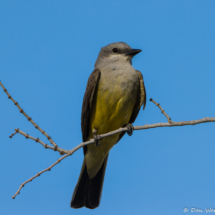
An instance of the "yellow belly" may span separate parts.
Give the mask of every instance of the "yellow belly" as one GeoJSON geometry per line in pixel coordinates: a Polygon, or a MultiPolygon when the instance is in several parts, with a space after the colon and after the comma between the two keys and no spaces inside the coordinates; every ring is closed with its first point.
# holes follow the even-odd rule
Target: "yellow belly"
{"type": "MultiPolygon", "coordinates": [[[[127,92],[126,90],[119,85],[116,85],[105,91],[102,87],[102,83],[101,81],[95,93],[91,112],[90,116],[89,139],[93,138],[92,130],[95,129],[97,130],[97,134],[103,134],[117,129],[128,123],[130,119],[136,101],[137,95],[136,89],[132,94],[127,92]]],[[[101,145],[96,147],[95,144],[92,144],[87,147],[87,152],[85,155],[85,161],[87,166],[87,170],[90,178],[94,177],[100,168],[105,158],[109,152],[111,148],[115,145],[118,139],[119,134],[115,134],[115,135],[107,137],[99,141],[101,145]]]]}

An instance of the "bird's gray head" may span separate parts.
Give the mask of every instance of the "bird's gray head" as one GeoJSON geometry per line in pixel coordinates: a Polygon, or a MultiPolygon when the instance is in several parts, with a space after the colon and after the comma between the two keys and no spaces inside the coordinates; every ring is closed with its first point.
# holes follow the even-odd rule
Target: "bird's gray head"
{"type": "Polygon", "coordinates": [[[95,67],[101,66],[104,64],[108,64],[117,62],[126,63],[126,62],[131,63],[131,62],[132,57],[142,51],[139,49],[132,49],[130,46],[123,42],[115,42],[117,43],[112,43],[102,48],[98,56],[97,60],[95,64],[95,67]]]}

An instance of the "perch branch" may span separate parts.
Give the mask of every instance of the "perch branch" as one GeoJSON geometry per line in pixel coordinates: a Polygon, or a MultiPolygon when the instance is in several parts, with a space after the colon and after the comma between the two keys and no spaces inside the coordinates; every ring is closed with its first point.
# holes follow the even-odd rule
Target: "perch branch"
{"type": "MultiPolygon", "coordinates": [[[[57,145],[46,132],[41,129],[21,108],[18,104],[11,96],[5,88],[1,82],[0,83],[4,91],[8,96],[8,98],[12,100],[17,107],[18,107],[20,111],[41,133],[45,135],[52,144],[54,147],[48,145],[43,142],[38,138],[33,137],[18,129],[15,129],[15,133],[11,134],[10,138],[12,138],[15,134],[19,133],[27,138],[31,139],[37,142],[38,142],[46,148],[52,149],[52,150],[60,152],[60,154],[67,154],[63,156],[50,166],[44,170],[38,173],[34,176],[28,180],[21,184],[21,185],[18,190],[12,198],[14,199],[20,192],[20,191],[24,186],[26,184],[42,174],[47,171],[50,171],[54,166],[67,157],[72,155],[74,152],[83,147],[90,144],[96,143],[96,139],[91,139],[88,141],[80,143],[79,145],[70,150],[60,149],[57,145]]],[[[134,126],[134,130],[141,130],[154,128],[161,127],[172,127],[177,126],[194,125],[209,122],[215,122],[215,117],[211,117],[211,118],[206,117],[202,119],[189,121],[185,121],[175,122],[171,121],[171,119],[162,108],[159,103],[157,103],[152,99],[150,99],[155,105],[159,107],[162,113],[163,114],[164,114],[168,121],[167,123],[159,123],[148,125],[148,124],[141,126],[134,126]]],[[[97,136],[97,140],[99,140],[109,136],[111,136],[118,133],[129,131],[129,128],[125,127],[123,127],[113,131],[109,132],[105,134],[102,134],[97,136]]]]}
{"type": "MultiPolygon", "coordinates": [[[[194,125],[202,123],[211,122],[215,122],[215,117],[213,118],[206,118],[208,117],[201,119],[198,120],[186,121],[166,123],[159,123],[148,125],[147,124],[143,126],[134,126],[134,130],[141,130],[153,128],[162,127],[170,127],[179,126],[190,125],[194,125]]],[[[12,197],[14,198],[20,191],[23,186],[24,188],[24,185],[31,181],[35,178],[39,176],[46,171],[50,170],[50,169],[58,163],[65,158],[72,155],[74,152],[83,147],[87,145],[92,144],[96,142],[94,139],[91,139],[91,140],[84,142],[81,143],[77,146],[69,151],[69,153],[62,157],[61,157],[59,162],[58,161],[56,162],[48,168],[42,171],[33,177],[22,184],[21,185],[18,190],[16,194],[12,197]]],[[[126,127],[124,127],[108,133],[104,134],[98,136],[98,139],[101,139],[106,137],[111,136],[115,134],[120,133],[124,131],[127,131],[130,130],[126,127]]]]}

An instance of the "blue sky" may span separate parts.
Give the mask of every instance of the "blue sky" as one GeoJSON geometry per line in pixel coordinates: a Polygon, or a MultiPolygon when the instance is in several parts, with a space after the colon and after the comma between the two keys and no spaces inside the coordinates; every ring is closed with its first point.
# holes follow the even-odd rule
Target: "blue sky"
{"type": "MultiPolygon", "coordinates": [[[[94,68],[94,64],[101,47],[113,42],[122,41],[143,51],[133,59],[133,66],[143,73],[148,100],[145,111],[141,111],[134,125],[139,125],[166,122],[166,119],[155,105],[148,101],[151,97],[161,105],[174,121],[183,121],[215,116],[214,84],[215,76],[215,1],[185,0],[157,1],[153,0],[65,1],[0,1],[0,80],[25,111],[47,132],[60,147],[70,149],[81,143],[81,134],[80,121],[82,102],[88,77],[94,68]]],[[[19,135],[10,140],[8,137],[16,127],[33,136],[41,138],[44,142],[49,143],[24,117],[0,89],[0,127],[1,165],[0,190],[1,214],[31,215],[89,214],[153,214],[184,214],[183,207],[204,209],[210,207],[215,208],[215,178],[214,167],[215,161],[214,122],[193,126],[166,128],[159,128],[134,132],[132,138],[127,135],[112,149],[109,158],[105,178],[101,203],[96,210],[81,209],[77,210],[71,209],[69,203],[80,172],[83,159],[83,151],[79,151],[33,181],[25,186],[14,201],[12,197],[22,183],[60,158],[58,153],[45,149],[40,145],[19,135]]]]}

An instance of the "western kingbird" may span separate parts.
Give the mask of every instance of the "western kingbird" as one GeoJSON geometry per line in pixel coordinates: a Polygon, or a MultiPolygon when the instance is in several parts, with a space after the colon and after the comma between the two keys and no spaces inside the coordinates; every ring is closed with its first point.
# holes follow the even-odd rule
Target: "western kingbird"
{"type": "MultiPolygon", "coordinates": [[[[132,49],[130,46],[123,42],[119,42],[110,44],[102,48],[95,63],[95,69],[89,77],[83,101],[81,120],[82,135],[83,141],[87,141],[93,138],[96,138],[97,135],[106,133],[127,125],[134,122],[142,105],[144,110],[146,102],[146,95],[143,78],[142,74],[132,67],[132,57],[140,52],[140,49],[132,49]]],[[[99,206],[102,190],[106,166],[109,152],[112,147],[121,139],[125,132],[123,132],[99,140],[100,145],[91,144],[91,145],[84,146],[84,159],[80,175],[72,197],[71,204],[71,208],[80,208],[84,206],[88,208],[93,209],[99,206]]]]}

